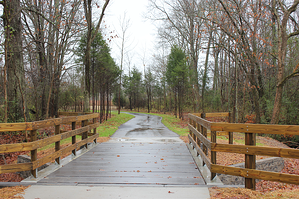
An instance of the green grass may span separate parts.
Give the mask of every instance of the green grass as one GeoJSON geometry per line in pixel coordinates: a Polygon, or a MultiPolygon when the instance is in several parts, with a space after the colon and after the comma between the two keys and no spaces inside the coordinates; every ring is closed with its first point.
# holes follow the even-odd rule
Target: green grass
{"type": "Polygon", "coordinates": [[[123,113],[118,114],[117,112],[112,112],[113,117],[108,119],[109,120],[104,122],[97,128],[97,132],[99,132],[99,136],[102,137],[108,137],[112,135],[113,135],[120,125],[128,121],[133,118],[134,118],[134,116],[129,114],[123,113]]]}
{"type": "Polygon", "coordinates": [[[162,114],[153,113],[135,112],[131,112],[134,113],[138,113],[154,115],[162,117],[162,123],[168,128],[172,131],[176,133],[181,136],[187,136],[189,132],[189,131],[187,127],[183,128],[177,123],[181,122],[181,120],[177,118],[176,119],[174,115],[162,114]]]}

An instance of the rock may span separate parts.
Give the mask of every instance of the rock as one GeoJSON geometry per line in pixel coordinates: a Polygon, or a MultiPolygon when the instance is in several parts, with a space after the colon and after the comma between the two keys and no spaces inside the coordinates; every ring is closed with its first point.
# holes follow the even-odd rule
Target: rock
{"type": "MultiPolygon", "coordinates": [[[[259,170],[275,172],[280,172],[284,167],[284,162],[283,158],[277,157],[272,157],[270,158],[264,159],[256,161],[256,169],[259,170]]],[[[222,174],[217,174],[220,179],[223,183],[225,185],[244,185],[245,183],[244,177],[235,176],[222,174]]],[[[245,163],[240,163],[238,164],[232,165],[228,165],[232,167],[245,168],[245,163]]]]}
{"type": "MultiPolygon", "coordinates": [[[[19,155],[17,161],[17,163],[26,163],[31,162],[31,160],[30,156],[26,155],[19,155]]],[[[21,172],[17,172],[17,174],[19,174],[23,179],[24,177],[24,179],[29,177],[30,175],[31,177],[31,171],[23,171],[21,172]]],[[[50,164],[51,163],[46,163],[48,164],[42,165],[42,166],[38,168],[38,172],[39,171],[49,166],[50,164]]]]}

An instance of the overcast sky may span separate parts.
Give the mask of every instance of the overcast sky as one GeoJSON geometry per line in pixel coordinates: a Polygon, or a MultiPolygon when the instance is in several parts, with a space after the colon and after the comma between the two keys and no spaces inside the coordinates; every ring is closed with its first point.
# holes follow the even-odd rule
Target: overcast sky
{"type": "MultiPolygon", "coordinates": [[[[131,68],[135,65],[138,69],[143,71],[143,61],[147,67],[149,65],[151,57],[154,51],[155,40],[156,36],[156,27],[154,26],[152,21],[148,20],[144,17],[147,12],[147,8],[148,0],[111,0],[107,9],[103,25],[107,26],[106,31],[110,32],[115,31],[112,35],[118,34],[121,35],[121,20],[126,12],[126,18],[130,21],[130,25],[127,31],[128,31],[127,37],[125,43],[125,47],[128,55],[124,59],[124,69],[127,74],[129,65],[128,60],[130,60],[130,66],[131,68]]],[[[115,60],[118,66],[120,65],[121,49],[120,51],[121,42],[121,38],[114,38],[109,44],[111,48],[111,55],[115,60]]]]}

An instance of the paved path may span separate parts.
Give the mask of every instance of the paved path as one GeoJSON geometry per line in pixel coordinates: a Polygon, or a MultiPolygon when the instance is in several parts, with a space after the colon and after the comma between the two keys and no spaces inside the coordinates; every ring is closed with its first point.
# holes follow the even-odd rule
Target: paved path
{"type": "MultiPolygon", "coordinates": [[[[25,198],[47,198],[45,193],[48,191],[60,193],[59,198],[100,198],[128,198],[163,198],[209,198],[208,190],[203,179],[198,170],[189,151],[184,143],[179,139],[178,135],[169,130],[162,124],[160,117],[142,114],[135,114],[135,118],[120,126],[119,130],[114,134],[109,142],[99,144],[88,152],[63,167],[37,182],[37,185],[31,187],[26,191],[25,198]],[[79,190],[83,191],[87,195],[79,197],[79,190]],[[95,194],[92,196],[87,196],[89,194],[95,194]]],[[[53,196],[48,198],[58,198],[53,196]]]]}
{"type": "Polygon", "coordinates": [[[162,118],[157,116],[144,114],[134,113],[130,113],[136,117],[132,119],[131,120],[121,125],[119,128],[111,137],[118,138],[130,137],[136,138],[145,137],[143,138],[158,137],[177,137],[179,136],[175,133],[171,131],[161,123],[162,118]]]}

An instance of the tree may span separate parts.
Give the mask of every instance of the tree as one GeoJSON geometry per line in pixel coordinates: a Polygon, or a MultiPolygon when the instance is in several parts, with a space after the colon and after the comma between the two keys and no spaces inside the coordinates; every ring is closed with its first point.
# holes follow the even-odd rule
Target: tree
{"type": "MultiPolygon", "coordinates": [[[[120,74],[120,70],[119,70],[110,54],[110,50],[107,44],[103,38],[101,33],[99,31],[95,38],[91,44],[90,55],[91,53],[91,67],[90,74],[84,74],[90,76],[91,86],[92,102],[93,112],[95,112],[95,108],[99,106],[94,103],[99,100],[96,100],[96,96],[100,95],[100,119],[101,121],[108,118],[108,111],[111,99],[110,100],[110,96],[112,89],[115,85],[114,84],[117,80],[120,74]],[[107,108],[105,111],[105,103],[107,108]]],[[[86,46],[88,36],[85,32],[81,38],[78,49],[77,54],[79,61],[83,61],[85,58],[84,53],[81,53],[86,51],[87,45],[86,46]]]]}
{"type": "Polygon", "coordinates": [[[82,28],[80,25],[82,19],[78,17],[80,11],[81,1],[77,0],[65,1],[50,0],[46,1],[36,1],[33,6],[31,1],[23,1],[23,7],[22,16],[24,31],[26,59],[27,64],[25,66],[34,88],[34,97],[28,105],[35,109],[36,120],[57,116],[58,108],[60,84],[67,70],[71,68],[66,66],[73,56],[73,46],[76,41],[76,37],[82,28]]]}
{"type": "Polygon", "coordinates": [[[124,15],[120,25],[121,27],[121,31],[119,35],[119,36],[121,40],[121,45],[120,49],[121,51],[120,66],[120,70],[121,72],[119,80],[118,99],[118,114],[120,114],[121,102],[121,93],[122,81],[122,77],[123,65],[125,52],[127,36],[127,32],[130,25],[130,20],[127,20],[126,17],[126,13],[124,13],[124,15]]]}
{"type": "Polygon", "coordinates": [[[163,28],[159,30],[159,34],[162,39],[167,41],[171,46],[176,44],[185,49],[189,57],[190,73],[189,73],[193,91],[189,93],[193,93],[194,112],[199,111],[199,101],[200,97],[199,92],[199,78],[198,62],[202,43],[202,26],[204,21],[201,16],[205,13],[202,10],[202,1],[195,0],[191,1],[183,0],[169,1],[165,0],[158,4],[157,1],[151,0],[150,3],[153,10],[159,13],[152,12],[152,18],[156,20],[164,20],[163,28]]]}
{"type": "Polygon", "coordinates": [[[24,94],[25,76],[24,72],[23,59],[22,32],[21,13],[20,0],[5,0],[1,2],[4,7],[4,12],[3,17],[4,21],[5,41],[5,67],[4,71],[5,107],[5,116],[4,121],[7,122],[8,120],[14,122],[18,121],[23,117],[26,122],[26,106],[24,94]]]}
{"type": "Polygon", "coordinates": [[[184,51],[180,48],[176,46],[171,47],[171,52],[168,59],[166,75],[167,81],[170,86],[172,89],[174,94],[175,104],[175,108],[174,113],[177,118],[177,107],[179,111],[179,118],[183,118],[183,101],[185,88],[187,88],[187,79],[188,73],[186,61],[186,57],[184,51]]]}
{"type": "Polygon", "coordinates": [[[128,76],[126,75],[124,75],[124,85],[125,93],[127,96],[129,100],[129,106],[130,110],[132,110],[137,107],[138,108],[140,107],[141,103],[141,93],[143,93],[142,90],[142,73],[134,66],[131,72],[130,72],[128,76]]]}
{"type": "MultiPolygon", "coordinates": [[[[260,109],[260,99],[262,99],[264,94],[264,85],[262,76],[261,71],[261,67],[259,55],[260,55],[259,50],[257,47],[258,41],[267,42],[257,37],[258,24],[263,22],[261,21],[262,15],[261,11],[258,13],[255,11],[265,9],[261,4],[256,4],[249,2],[243,3],[245,2],[226,1],[218,0],[219,4],[216,8],[219,13],[211,13],[208,18],[213,23],[217,25],[221,31],[227,35],[228,39],[228,44],[233,41],[238,53],[240,53],[242,57],[242,61],[240,64],[243,70],[248,77],[250,83],[252,88],[251,90],[253,99],[255,114],[256,112],[256,122],[260,123],[261,110],[260,109]],[[252,16],[252,13],[256,13],[256,14],[252,16]]],[[[226,49],[229,53],[233,55],[235,54],[230,44],[226,49]]]]}
{"type": "Polygon", "coordinates": [[[289,39],[299,34],[299,32],[296,27],[291,33],[288,27],[288,22],[292,20],[291,14],[296,11],[297,7],[299,3],[299,0],[294,0],[290,7],[288,9],[285,4],[279,0],[272,0],[272,6],[271,10],[275,20],[275,24],[277,27],[277,40],[276,38],[277,46],[277,81],[275,98],[272,116],[271,121],[272,124],[277,124],[279,121],[279,114],[280,112],[283,93],[283,88],[287,80],[299,74],[299,63],[297,64],[292,73],[287,76],[284,75],[285,71],[287,44],[289,39]]]}
{"type": "Polygon", "coordinates": [[[108,5],[110,0],[105,0],[105,2],[102,8],[102,11],[99,19],[96,26],[95,25],[94,34],[93,32],[92,25],[93,27],[92,20],[92,6],[91,4],[92,0],[84,0],[84,8],[85,16],[87,24],[87,39],[85,53],[84,66],[85,64],[85,96],[84,94],[85,100],[84,107],[84,111],[87,111],[89,108],[89,99],[88,101],[90,94],[90,75],[89,77],[90,71],[91,60],[90,58],[91,54],[90,49],[91,51],[91,44],[95,38],[99,30],[102,21],[104,16],[104,13],[108,5]]]}
{"type": "Polygon", "coordinates": [[[147,97],[147,105],[148,113],[150,113],[151,107],[151,101],[154,84],[154,80],[155,82],[152,71],[151,70],[149,66],[145,72],[144,77],[144,83],[146,91],[147,97]]]}

